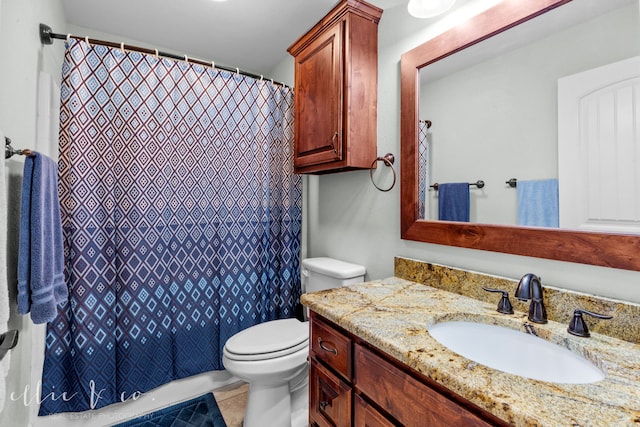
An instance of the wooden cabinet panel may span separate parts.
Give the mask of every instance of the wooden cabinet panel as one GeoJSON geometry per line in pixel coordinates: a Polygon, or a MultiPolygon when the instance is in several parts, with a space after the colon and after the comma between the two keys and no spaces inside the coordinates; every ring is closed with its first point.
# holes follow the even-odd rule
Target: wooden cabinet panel
{"type": "Polygon", "coordinates": [[[341,160],[343,155],[342,144],[343,137],[342,124],[342,83],[343,79],[342,44],[343,23],[339,22],[310,44],[302,53],[295,58],[295,112],[295,127],[296,137],[294,166],[298,168],[341,160]]]}
{"type": "Polygon", "coordinates": [[[352,376],[352,340],[331,326],[321,320],[312,314],[310,341],[311,352],[312,356],[326,363],[345,379],[350,381],[352,376]]]}
{"type": "Polygon", "coordinates": [[[417,380],[366,348],[357,344],[354,352],[355,376],[354,381],[357,391],[361,392],[377,403],[403,425],[408,426],[485,426],[491,425],[459,405],[417,380]]]}
{"type": "Polygon", "coordinates": [[[352,393],[350,385],[331,372],[314,359],[311,359],[310,368],[309,400],[311,425],[315,424],[321,427],[328,426],[351,426],[352,400],[352,393]]]}
{"type": "Polygon", "coordinates": [[[383,415],[378,412],[374,407],[369,404],[359,395],[355,395],[354,400],[354,427],[394,427],[394,424],[383,415]]]}

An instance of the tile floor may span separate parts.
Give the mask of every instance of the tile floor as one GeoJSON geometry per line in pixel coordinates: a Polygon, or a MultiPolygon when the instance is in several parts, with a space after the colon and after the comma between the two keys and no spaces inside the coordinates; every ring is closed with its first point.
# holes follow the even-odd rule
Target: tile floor
{"type": "Polygon", "coordinates": [[[237,382],[222,387],[213,391],[216,401],[225,421],[227,427],[242,427],[245,408],[246,407],[248,388],[248,384],[243,382],[237,382]]]}

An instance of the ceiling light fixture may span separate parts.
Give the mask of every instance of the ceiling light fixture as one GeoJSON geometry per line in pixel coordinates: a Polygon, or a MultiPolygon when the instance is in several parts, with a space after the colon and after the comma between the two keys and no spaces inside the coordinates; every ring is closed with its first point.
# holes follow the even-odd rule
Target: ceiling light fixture
{"type": "Polygon", "coordinates": [[[451,8],[455,2],[455,0],[410,0],[407,7],[410,14],[415,17],[420,18],[430,18],[442,14],[451,8]]]}

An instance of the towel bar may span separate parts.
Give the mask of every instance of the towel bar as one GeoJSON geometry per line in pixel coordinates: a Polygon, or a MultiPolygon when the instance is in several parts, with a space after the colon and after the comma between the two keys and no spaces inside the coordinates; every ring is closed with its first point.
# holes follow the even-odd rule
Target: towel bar
{"type": "Polygon", "coordinates": [[[8,351],[16,346],[18,341],[18,334],[19,336],[18,330],[12,330],[0,335],[0,360],[2,360],[5,356],[8,351]]]}
{"type": "MultiPolygon", "coordinates": [[[[474,183],[470,183],[467,185],[471,186],[475,186],[480,189],[484,187],[485,185],[484,181],[483,180],[479,180],[474,183]]],[[[439,184],[438,183],[435,183],[429,187],[432,188],[437,191],[439,186],[439,184]]]]}
{"type": "Polygon", "coordinates": [[[14,155],[14,154],[30,156],[33,154],[32,150],[26,149],[18,150],[14,149],[11,145],[11,139],[5,136],[5,160],[8,159],[14,155]]]}

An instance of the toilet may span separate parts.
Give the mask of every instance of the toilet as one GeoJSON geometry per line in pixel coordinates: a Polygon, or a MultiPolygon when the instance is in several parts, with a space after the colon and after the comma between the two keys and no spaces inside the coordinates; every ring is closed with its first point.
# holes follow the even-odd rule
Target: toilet
{"type": "MultiPolygon", "coordinates": [[[[276,427],[291,427],[306,426],[308,422],[308,372],[309,330],[308,321],[302,322],[296,319],[281,319],[262,323],[241,331],[228,339],[224,347],[222,361],[226,370],[236,377],[249,383],[249,391],[243,427],[265,426],[276,427]]],[[[308,293],[364,282],[365,267],[326,257],[304,259],[302,263],[302,292],[308,293]]]]}

